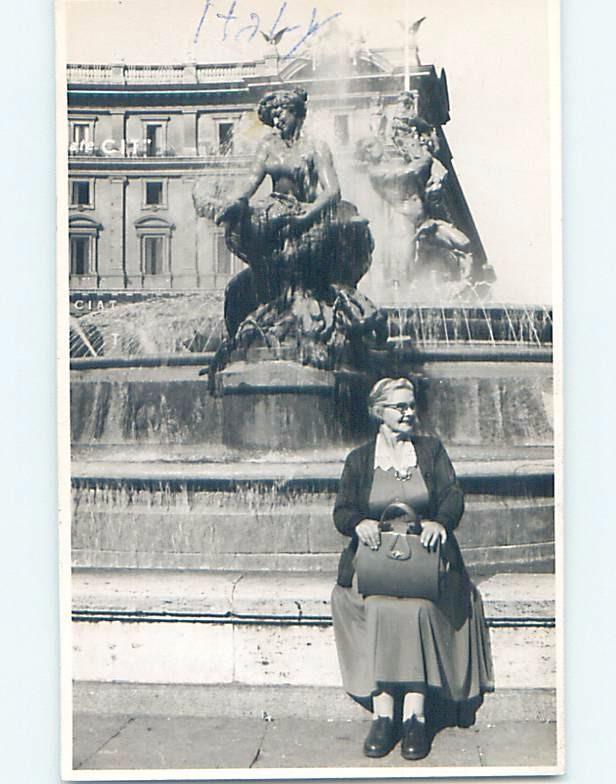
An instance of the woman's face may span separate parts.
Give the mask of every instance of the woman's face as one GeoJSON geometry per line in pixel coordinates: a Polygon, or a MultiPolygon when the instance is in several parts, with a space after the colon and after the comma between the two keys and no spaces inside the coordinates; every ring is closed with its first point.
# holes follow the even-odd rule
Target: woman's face
{"type": "Polygon", "coordinates": [[[395,389],[390,395],[388,399],[380,405],[380,414],[382,421],[392,432],[404,435],[411,435],[416,419],[416,407],[414,393],[408,389],[395,389]]]}
{"type": "Polygon", "coordinates": [[[272,114],[273,118],[273,126],[279,130],[282,137],[287,138],[292,137],[299,127],[301,123],[299,118],[291,106],[280,106],[273,110],[272,114]]]}

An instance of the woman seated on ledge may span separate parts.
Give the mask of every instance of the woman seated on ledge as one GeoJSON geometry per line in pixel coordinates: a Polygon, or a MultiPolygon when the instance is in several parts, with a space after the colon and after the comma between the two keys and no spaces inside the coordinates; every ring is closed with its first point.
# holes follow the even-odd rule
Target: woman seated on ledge
{"type": "Polygon", "coordinates": [[[403,758],[418,761],[428,755],[434,733],[446,725],[471,726],[484,693],[493,690],[492,662],[481,597],[467,575],[453,531],[462,517],[464,505],[463,495],[447,453],[438,438],[415,433],[416,419],[414,386],[409,380],[384,378],[374,386],[369,396],[370,412],[380,423],[376,438],[351,452],[346,460],[334,508],[334,521],[338,531],[352,539],[340,559],[338,582],[332,593],[332,612],[337,649],[344,687],[352,697],[373,712],[372,726],[363,746],[368,757],[381,757],[389,753],[400,738],[403,758]],[[421,543],[427,548],[447,541],[446,554],[449,564],[437,603],[424,599],[371,596],[364,598],[357,589],[354,561],[358,547],[380,548],[379,520],[384,509],[393,501],[411,506],[421,523],[421,543]]]}

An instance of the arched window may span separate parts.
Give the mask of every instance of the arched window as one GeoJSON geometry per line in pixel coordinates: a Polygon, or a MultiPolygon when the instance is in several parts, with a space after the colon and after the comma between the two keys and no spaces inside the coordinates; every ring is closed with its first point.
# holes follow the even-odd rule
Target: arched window
{"type": "Polygon", "coordinates": [[[154,276],[171,276],[171,235],[175,226],[163,218],[156,216],[146,216],[134,222],[140,244],[141,273],[145,279],[154,276]]]}
{"type": "Polygon", "coordinates": [[[69,220],[69,269],[71,282],[80,285],[97,284],[98,264],[97,253],[99,233],[102,229],[102,225],[92,218],[82,215],[70,215],[69,220]]]}

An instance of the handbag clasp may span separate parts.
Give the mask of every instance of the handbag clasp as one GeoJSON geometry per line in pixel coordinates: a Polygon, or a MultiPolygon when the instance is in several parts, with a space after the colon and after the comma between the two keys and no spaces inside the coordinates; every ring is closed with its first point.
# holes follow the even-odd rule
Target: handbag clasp
{"type": "Polygon", "coordinates": [[[405,534],[397,534],[387,552],[388,557],[394,560],[408,560],[411,556],[411,551],[407,537],[405,534]]]}

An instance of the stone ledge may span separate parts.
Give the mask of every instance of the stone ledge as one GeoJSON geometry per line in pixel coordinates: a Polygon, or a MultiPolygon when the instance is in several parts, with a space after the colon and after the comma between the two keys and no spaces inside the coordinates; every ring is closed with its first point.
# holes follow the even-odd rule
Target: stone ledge
{"type": "MultiPolygon", "coordinates": [[[[339,559],[339,553],[245,553],[241,554],[190,552],[173,553],[157,551],[79,548],[73,550],[72,559],[74,568],[91,569],[125,569],[184,570],[239,571],[271,573],[276,572],[296,573],[307,572],[315,574],[335,574],[339,559]]],[[[461,548],[465,563],[471,574],[495,574],[501,572],[530,573],[554,573],[555,545],[552,541],[538,544],[487,548],[461,548]]]]}
{"type": "MultiPolygon", "coordinates": [[[[158,462],[169,465],[181,463],[204,465],[266,465],[270,464],[285,465],[309,464],[314,466],[337,465],[341,471],[346,456],[351,448],[351,444],[335,447],[311,449],[307,447],[297,451],[275,450],[270,448],[266,450],[237,450],[217,442],[194,444],[163,445],[152,443],[126,443],[115,445],[99,441],[86,444],[73,444],[72,455],[75,464],[103,463],[152,464],[158,462]]],[[[489,462],[496,460],[519,462],[553,459],[554,447],[549,445],[465,444],[447,444],[448,453],[455,464],[472,461],[489,462]]]]}
{"type": "MultiPolygon", "coordinates": [[[[340,554],[349,541],[335,529],[332,519],[332,496],[305,494],[272,498],[272,493],[188,493],[166,494],[164,490],[151,493],[137,491],[123,494],[121,490],[101,491],[87,489],[77,493],[74,506],[72,547],[75,552],[89,549],[138,553],[199,554],[205,556],[259,554],[340,554]]],[[[552,499],[496,498],[491,502],[476,502],[470,495],[463,519],[455,533],[463,551],[476,550],[475,555],[489,555],[491,550],[511,546],[520,548],[554,541],[554,503],[552,499]]],[[[240,571],[251,571],[247,566],[232,567],[240,571]]],[[[167,568],[175,568],[171,561],[167,568]]]]}
{"type": "MultiPolygon", "coordinates": [[[[263,718],[265,714],[274,719],[278,718],[309,715],[327,720],[349,720],[366,718],[366,711],[347,696],[341,688],[312,686],[248,686],[240,683],[222,684],[159,684],[107,683],[87,681],[78,681],[73,684],[73,706],[75,712],[81,714],[108,715],[131,714],[144,716],[189,717],[263,718]]],[[[505,719],[509,721],[554,721],[556,717],[556,693],[554,689],[500,689],[486,696],[485,701],[477,716],[479,724],[486,724],[505,719]]]]}
{"type": "MultiPolygon", "coordinates": [[[[329,601],[335,578],[334,574],[304,573],[230,572],[146,570],[88,570],[74,570],[73,579],[73,608],[75,613],[107,614],[126,613],[153,614],[159,618],[171,614],[182,614],[196,620],[210,618],[212,622],[226,618],[252,620],[262,618],[302,624],[312,621],[329,623],[331,619],[329,601]]],[[[481,582],[479,586],[487,619],[511,619],[513,625],[527,623],[534,618],[540,625],[553,621],[555,614],[555,579],[553,574],[498,574],[481,582]]]]}
{"type": "MultiPolygon", "coordinates": [[[[102,482],[117,480],[123,481],[176,482],[180,481],[205,483],[209,480],[229,484],[236,482],[252,482],[275,483],[299,480],[336,485],[342,471],[342,463],[274,462],[263,461],[232,463],[175,462],[171,463],[145,462],[79,461],[72,464],[71,471],[73,479],[102,482]]],[[[459,480],[472,479],[507,478],[515,479],[549,478],[554,476],[554,461],[548,458],[510,460],[457,460],[456,471],[459,480]]]]}
{"type": "MultiPolygon", "coordinates": [[[[256,574],[231,571],[227,573],[127,572],[78,572],[74,575],[72,643],[72,673],[75,680],[148,684],[244,684],[248,686],[341,686],[328,598],[335,580],[333,574],[256,574]]],[[[497,689],[554,688],[557,639],[553,611],[553,578],[549,575],[497,576],[482,582],[495,667],[497,689]]]]}

